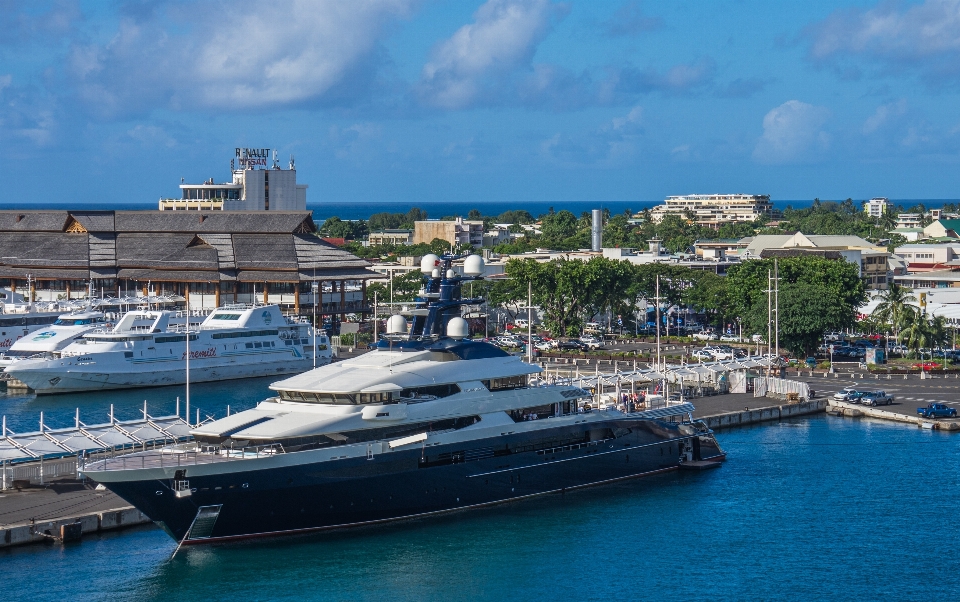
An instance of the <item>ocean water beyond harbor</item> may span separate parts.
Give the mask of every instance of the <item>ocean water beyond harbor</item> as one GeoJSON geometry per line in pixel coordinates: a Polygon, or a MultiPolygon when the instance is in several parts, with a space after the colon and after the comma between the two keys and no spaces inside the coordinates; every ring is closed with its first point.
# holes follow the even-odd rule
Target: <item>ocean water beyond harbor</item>
{"type": "Polygon", "coordinates": [[[6,591],[21,599],[189,599],[316,600],[564,600],[709,599],[730,600],[889,599],[908,600],[948,599],[960,595],[956,545],[960,532],[956,514],[960,504],[960,439],[955,435],[871,420],[849,420],[820,416],[721,431],[720,438],[730,457],[722,468],[704,473],[676,473],[435,518],[375,528],[230,545],[186,548],[170,561],[176,543],[158,529],[148,528],[84,539],[82,543],[65,546],[29,546],[0,552],[6,591]]]}

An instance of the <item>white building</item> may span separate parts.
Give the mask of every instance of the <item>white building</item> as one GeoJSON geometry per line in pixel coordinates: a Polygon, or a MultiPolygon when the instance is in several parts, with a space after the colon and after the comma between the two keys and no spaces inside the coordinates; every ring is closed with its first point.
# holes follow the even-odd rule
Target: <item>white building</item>
{"type": "Polygon", "coordinates": [[[919,213],[899,213],[897,219],[896,228],[922,228],[923,216],[919,213]]]}
{"type": "Polygon", "coordinates": [[[190,210],[267,211],[301,211],[306,209],[306,184],[297,184],[294,159],[291,155],[288,169],[281,169],[274,149],[272,165],[268,168],[267,163],[271,149],[235,148],[235,157],[231,160],[232,182],[215,184],[212,178],[201,184],[180,183],[181,199],[159,199],[159,210],[190,210]]]}
{"type": "Polygon", "coordinates": [[[864,211],[871,217],[879,218],[880,217],[887,212],[889,204],[888,199],[883,197],[875,197],[864,203],[864,211]]]}
{"type": "Polygon", "coordinates": [[[700,225],[717,228],[724,223],[737,222],[751,222],[762,216],[772,216],[774,212],[769,195],[723,194],[691,194],[693,195],[670,196],[666,198],[664,204],[651,209],[651,219],[656,223],[660,223],[667,214],[674,214],[683,217],[689,212],[700,225]]]}

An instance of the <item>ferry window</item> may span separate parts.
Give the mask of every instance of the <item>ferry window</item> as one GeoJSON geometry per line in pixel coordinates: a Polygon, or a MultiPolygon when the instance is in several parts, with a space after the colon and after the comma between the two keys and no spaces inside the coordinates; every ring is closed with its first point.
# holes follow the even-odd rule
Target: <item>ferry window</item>
{"type": "Polygon", "coordinates": [[[240,314],[226,314],[222,313],[220,314],[214,314],[212,317],[213,320],[240,320],[240,314]]]}
{"type": "Polygon", "coordinates": [[[254,345],[255,348],[262,348],[262,343],[258,341],[259,342],[255,342],[254,345]]]}
{"type": "Polygon", "coordinates": [[[127,358],[132,358],[133,356],[133,352],[124,352],[124,357],[127,358]]]}
{"type": "Polygon", "coordinates": [[[253,348],[253,343],[249,342],[245,343],[245,348],[253,348]]]}

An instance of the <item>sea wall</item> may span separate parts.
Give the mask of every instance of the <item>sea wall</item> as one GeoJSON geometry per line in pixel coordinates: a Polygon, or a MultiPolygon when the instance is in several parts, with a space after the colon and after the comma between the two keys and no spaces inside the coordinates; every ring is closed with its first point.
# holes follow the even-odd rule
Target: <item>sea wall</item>
{"type": "Polygon", "coordinates": [[[702,418],[711,429],[720,429],[782,419],[792,417],[825,412],[828,400],[820,399],[801,402],[719,414],[702,418]]]}
{"type": "Polygon", "coordinates": [[[0,530],[0,548],[45,541],[69,541],[91,533],[120,529],[151,522],[147,516],[132,507],[124,507],[108,511],[58,519],[51,521],[43,521],[6,527],[0,530]],[[75,525],[79,524],[79,530],[75,525]]]}

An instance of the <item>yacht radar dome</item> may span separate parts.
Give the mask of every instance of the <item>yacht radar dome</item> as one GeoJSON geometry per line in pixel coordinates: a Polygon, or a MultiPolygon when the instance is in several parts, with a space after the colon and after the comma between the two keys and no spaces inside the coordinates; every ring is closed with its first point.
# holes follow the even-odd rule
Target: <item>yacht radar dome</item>
{"type": "Polygon", "coordinates": [[[460,317],[454,317],[449,320],[447,324],[446,333],[448,337],[459,340],[469,336],[469,330],[467,321],[460,317]]]}
{"type": "Polygon", "coordinates": [[[387,334],[405,334],[407,331],[407,321],[402,315],[392,315],[387,322],[387,334]]]}
{"type": "Polygon", "coordinates": [[[440,278],[441,274],[441,270],[438,268],[434,268],[432,271],[431,276],[434,278],[440,278]]]}
{"type": "Polygon", "coordinates": [[[440,264],[440,259],[437,255],[433,254],[427,254],[421,259],[420,266],[421,272],[425,274],[431,274],[436,267],[440,264]]]}
{"type": "Polygon", "coordinates": [[[465,275],[472,276],[478,276],[482,274],[484,269],[484,262],[481,256],[477,255],[469,255],[464,261],[463,271],[465,275]]]}
{"type": "Polygon", "coordinates": [[[452,279],[456,276],[456,272],[452,269],[447,269],[446,274],[447,279],[452,279]]]}

